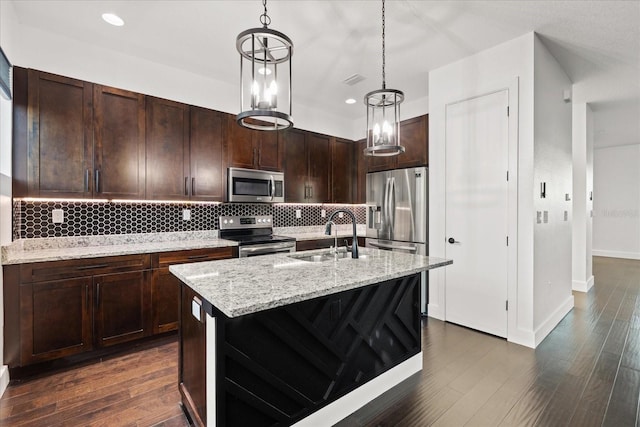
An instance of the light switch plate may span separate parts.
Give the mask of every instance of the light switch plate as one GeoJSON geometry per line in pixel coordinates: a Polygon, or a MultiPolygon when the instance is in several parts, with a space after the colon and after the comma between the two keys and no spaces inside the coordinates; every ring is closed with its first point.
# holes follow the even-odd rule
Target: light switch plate
{"type": "Polygon", "coordinates": [[[52,222],[55,224],[59,224],[64,222],[64,211],[61,209],[53,209],[52,212],[52,222]]]}
{"type": "Polygon", "coordinates": [[[549,217],[549,212],[545,210],[544,212],[543,210],[543,221],[544,223],[548,223],[549,217]]]}
{"type": "Polygon", "coordinates": [[[321,217],[324,218],[326,217],[326,211],[327,210],[323,209],[321,211],[321,217]]]}
{"type": "Polygon", "coordinates": [[[296,218],[299,219],[301,218],[301,211],[300,209],[296,209],[296,218]]]}
{"type": "Polygon", "coordinates": [[[344,213],[343,212],[339,212],[338,214],[339,218],[343,218],[344,217],[344,213]]]}
{"type": "Polygon", "coordinates": [[[198,321],[202,321],[201,316],[201,301],[195,297],[194,297],[192,301],[192,316],[198,320],[198,321]]]}
{"type": "Polygon", "coordinates": [[[182,219],[186,221],[192,220],[191,219],[191,213],[190,209],[183,209],[182,214],[182,219]]]}

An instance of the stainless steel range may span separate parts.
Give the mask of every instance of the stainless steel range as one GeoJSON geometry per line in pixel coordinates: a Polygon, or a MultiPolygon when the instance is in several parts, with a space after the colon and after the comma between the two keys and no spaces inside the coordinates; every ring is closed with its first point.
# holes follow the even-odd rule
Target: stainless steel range
{"type": "Polygon", "coordinates": [[[239,246],[239,257],[246,257],[286,252],[295,252],[296,248],[296,243],[295,238],[273,235],[273,219],[271,215],[264,216],[223,216],[219,217],[220,238],[238,242],[239,246]]]}

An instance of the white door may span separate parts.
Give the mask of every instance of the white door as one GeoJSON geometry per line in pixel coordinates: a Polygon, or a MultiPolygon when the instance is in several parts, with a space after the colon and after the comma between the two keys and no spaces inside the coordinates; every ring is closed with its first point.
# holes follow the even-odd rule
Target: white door
{"type": "Polygon", "coordinates": [[[508,201],[507,173],[508,169],[508,91],[504,90],[446,106],[446,258],[452,259],[454,263],[445,270],[445,316],[448,321],[502,337],[507,337],[507,282],[508,260],[507,255],[508,201]]]}

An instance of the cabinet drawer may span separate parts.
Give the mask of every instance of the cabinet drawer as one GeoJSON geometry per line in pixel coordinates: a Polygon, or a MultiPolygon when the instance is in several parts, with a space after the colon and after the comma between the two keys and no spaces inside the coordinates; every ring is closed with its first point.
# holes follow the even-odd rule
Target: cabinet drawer
{"type": "Polygon", "coordinates": [[[31,283],[50,280],[63,279],[74,277],[82,277],[100,274],[106,274],[130,271],[136,271],[149,269],[151,264],[149,254],[124,255],[123,256],[95,258],[45,262],[25,264],[21,266],[20,272],[21,278],[21,283],[31,283]]]}
{"type": "Polygon", "coordinates": [[[169,252],[159,253],[154,255],[153,268],[162,268],[177,264],[206,261],[232,258],[234,255],[234,247],[226,247],[222,248],[209,248],[169,252]]]}

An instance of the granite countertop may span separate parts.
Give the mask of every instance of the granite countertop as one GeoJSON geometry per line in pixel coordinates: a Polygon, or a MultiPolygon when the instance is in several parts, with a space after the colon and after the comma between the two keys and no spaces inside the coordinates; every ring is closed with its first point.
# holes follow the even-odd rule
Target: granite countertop
{"type": "MultiPolygon", "coordinates": [[[[360,254],[365,256],[357,260],[348,258],[315,263],[299,260],[285,254],[279,254],[170,266],[170,271],[216,308],[229,317],[237,317],[268,309],[357,288],[451,264],[450,260],[368,248],[360,248],[360,254]]],[[[298,252],[293,256],[326,252],[327,249],[310,251],[298,252]]]]}
{"type": "MultiPolygon", "coordinates": [[[[208,248],[238,246],[237,242],[220,239],[217,229],[210,231],[201,231],[133,234],[92,236],[21,239],[1,248],[0,264],[5,265],[64,260],[162,252],[208,248]]],[[[302,240],[330,238],[324,234],[324,226],[305,227],[282,227],[274,229],[274,234],[282,235],[302,240]]],[[[352,225],[337,225],[339,239],[352,236],[352,225]]],[[[362,224],[358,226],[358,236],[364,236],[366,230],[362,224]]]]}
{"type": "Polygon", "coordinates": [[[154,233],[100,236],[29,239],[15,241],[10,245],[2,246],[1,263],[4,265],[63,260],[150,253],[209,248],[237,246],[237,242],[220,239],[217,231],[154,233]]]}

